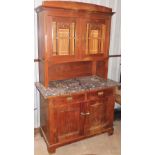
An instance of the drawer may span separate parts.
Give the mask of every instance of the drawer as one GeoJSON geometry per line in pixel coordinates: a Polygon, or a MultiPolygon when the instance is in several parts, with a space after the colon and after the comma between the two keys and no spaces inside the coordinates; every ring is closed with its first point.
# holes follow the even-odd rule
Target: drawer
{"type": "Polygon", "coordinates": [[[58,105],[63,104],[72,103],[83,102],[85,99],[85,95],[83,94],[79,94],[77,95],[73,95],[65,96],[61,97],[63,96],[53,98],[52,101],[52,103],[56,104],[60,104],[58,105]]]}
{"type": "Polygon", "coordinates": [[[112,95],[113,93],[113,89],[106,89],[102,90],[89,92],[87,94],[87,99],[90,100],[94,100],[102,98],[106,96],[112,95]]]}

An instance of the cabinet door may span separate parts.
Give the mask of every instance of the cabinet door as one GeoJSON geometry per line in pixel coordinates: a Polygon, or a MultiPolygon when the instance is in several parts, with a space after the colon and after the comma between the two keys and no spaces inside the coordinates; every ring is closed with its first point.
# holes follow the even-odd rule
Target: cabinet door
{"type": "Polygon", "coordinates": [[[57,132],[57,141],[60,142],[66,142],[80,137],[81,136],[82,136],[83,129],[82,128],[83,125],[82,124],[83,121],[80,114],[81,112],[81,103],[72,103],[74,104],[68,103],[71,105],[67,105],[59,107],[56,108],[56,118],[57,126],[56,124],[57,132]]]}
{"type": "Polygon", "coordinates": [[[74,60],[77,53],[77,41],[76,37],[77,31],[77,22],[76,18],[56,17],[49,16],[48,19],[48,36],[49,54],[50,58],[55,61],[59,61],[74,60]]]}
{"type": "Polygon", "coordinates": [[[106,22],[103,20],[93,20],[91,21],[84,21],[83,36],[84,34],[83,38],[84,42],[82,53],[83,51],[83,57],[101,56],[100,57],[103,55],[104,55],[106,48],[105,49],[106,45],[105,46],[106,42],[106,22]]]}
{"type": "Polygon", "coordinates": [[[86,121],[85,134],[91,135],[95,134],[100,133],[106,129],[107,128],[112,127],[113,121],[114,104],[113,95],[111,99],[110,95],[109,97],[105,97],[102,99],[95,101],[89,101],[88,104],[88,108],[87,106],[88,111],[87,114],[90,114],[86,116],[86,121]]]}

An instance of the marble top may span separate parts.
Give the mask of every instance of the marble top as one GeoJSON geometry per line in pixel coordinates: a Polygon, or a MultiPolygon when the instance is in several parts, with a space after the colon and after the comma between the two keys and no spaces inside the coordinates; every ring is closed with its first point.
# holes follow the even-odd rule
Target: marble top
{"type": "Polygon", "coordinates": [[[92,75],[94,76],[88,76],[80,77],[64,80],[51,81],[49,84],[49,87],[45,88],[42,84],[38,82],[36,83],[35,84],[37,88],[40,92],[45,98],[52,96],[70,95],[71,94],[85,91],[96,90],[108,88],[113,87],[119,85],[119,83],[108,79],[109,80],[104,80],[103,78],[96,76],[92,75]]]}

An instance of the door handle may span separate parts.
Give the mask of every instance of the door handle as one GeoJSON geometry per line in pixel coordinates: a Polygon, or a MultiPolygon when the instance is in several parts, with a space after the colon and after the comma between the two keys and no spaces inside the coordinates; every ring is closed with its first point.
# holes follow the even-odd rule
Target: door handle
{"type": "Polygon", "coordinates": [[[85,116],[85,113],[81,112],[80,114],[83,116],[85,116]]]}
{"type": "Polygon", "coordinates": [[[81,112],[80,114],[83,116],[90,115],[90,112],[85,113],[81,112]]]}

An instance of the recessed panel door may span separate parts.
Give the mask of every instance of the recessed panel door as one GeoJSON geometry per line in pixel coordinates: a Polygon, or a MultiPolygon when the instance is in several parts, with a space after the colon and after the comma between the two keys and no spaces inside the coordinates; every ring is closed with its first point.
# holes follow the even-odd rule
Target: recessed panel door
{"type": "Polygon", "coordinates": [[[103,54],[104,52],[105,36],[105,32],[106,28],[105,30],[106,26],[104,24],[96,23],[87,23],[86,26],[87,27],[86,34],[86,52],[85,50],[86,54],[85,52],[86,55],[99,54],[103,54]]]}
{"type": "Polygon", "coordinates": [[[91,101],[88,102],[87,113],[89,113],[90,114],[86,116],[86,123],[85,134],[90,135],[96,134],[100,133],[106,129],[106,128],[111,127],[113,120],[113,110],[114,103],[111,99],[111,97],[104,97],[103,99],[91,101]]]}
{"type": "Polygon", "coordinates": [[[57,128],[57,138],[58,142],[64,142],[69,141],[73,139],[75,139],[81,136],[82,136],[83,120],[80,118],[82,118],[80,114],[81,114],[81,103],[74,103],[74,104],[66,106],[62,106],[56,109],[57,128]]]}
{"type": "Polygon", "coordinates": [[[82,22],[82,27],[83,25],[82,32],[83,30],[82,37],[82,47],[81,54],[83,59],[88,60],[93,60],[104,59],[102,58],[106,57],[107,49],[107,42],[108,38],[106,37],[108,32],[108,24],[107,19],[88,19],[90,20],[83,19],[82,22]]]}
{"type": "Polygon", "coordinates": [[[58,62],[65,61],[73,60],[76,58],[77,52],[77,19],[75,18],[70,18],[62,17],[64,18],[58,17],[49,17],[48,20],[48,40],[49,54],[49,58],[53,58],[53,60],[58,62]]]}

